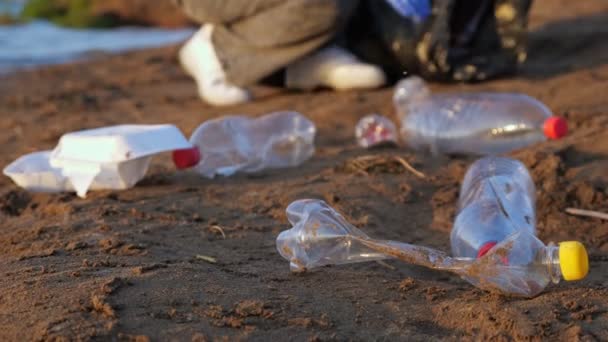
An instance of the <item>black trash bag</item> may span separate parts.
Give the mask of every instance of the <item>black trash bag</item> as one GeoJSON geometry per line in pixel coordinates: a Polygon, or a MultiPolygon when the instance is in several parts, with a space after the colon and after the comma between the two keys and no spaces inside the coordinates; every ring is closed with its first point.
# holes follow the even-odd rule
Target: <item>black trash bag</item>
{"type": "Polygon", "coordinates": [[[480,81],[515,72],[517,68],[526,58],[527,19],[532,0],[432,0],[432,14],[420,23],[400,15],[385,0],[362,0],[347,32],[347,44],[350,49],[365,60],[383,66],[392,80],[403,78],[404,74],[417,74],[427,79],[445,81],[480,81]]]}

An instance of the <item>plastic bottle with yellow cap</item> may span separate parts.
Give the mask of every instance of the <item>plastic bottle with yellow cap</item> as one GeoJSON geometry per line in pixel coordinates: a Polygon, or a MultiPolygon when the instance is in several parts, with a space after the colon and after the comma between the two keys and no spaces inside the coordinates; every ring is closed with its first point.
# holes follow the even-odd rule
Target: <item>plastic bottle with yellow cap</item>
{"type": "Polygon", "coordinates": [[[484,289],[517,296],[530,297],[538,295],[551,283],[558,283],[563,279],[569,281],[584,279],[588,272],[588,258],[585,248],[580,242],[574,241],[561,242],[557,245],[551,243],[547,246],[535,236],[523,231],[511,235],[490,249],[484,256],[477,258],[476,262],[465,268],[467,272],[458,272],[465,279],[476,286],[484,289]]]}
{"type": "Polygon", "coordinates": [[[486,157],[473,163],[466,173],[461,189],[458,212],[451,235],[452,253],[455,257],[480,259],[472,276],[463,276],[469,281],[482,288],[498,288],[503,292],[524,296],[533,296],[541,292],[550,282],[557,283],[562,279],[570,281],[583,279],[588,271],[588,258],[585,248],[580,242],[572,241],[546,245],[536,237],[535,220],[535,187],[528,171],[522,163],[514,159],[498,157],[486,157]]]}

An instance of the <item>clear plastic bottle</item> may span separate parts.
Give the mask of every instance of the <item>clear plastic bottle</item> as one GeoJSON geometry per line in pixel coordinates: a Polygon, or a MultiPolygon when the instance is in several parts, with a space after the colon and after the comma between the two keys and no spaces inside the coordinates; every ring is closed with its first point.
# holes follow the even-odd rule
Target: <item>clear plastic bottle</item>
{"type": "Polygon", "coordinates": [[[515,93],[453,93],[431,94],[424,81],[420,77],[412,76],[399,82],[396,87],[393,99],[401,122],[400,132],[403,139],[412,148],[420,150],[429,150],[434,154],[461,154],[488,155],[504,153],[550,139],[558,139],[566,135],[568,130],[567,123],[563,118],[557,117],[541,102],[527,95],[515,93]]]}
{"type": "Polygon", "coordinates": [[[352,225],[341,215],[323,201],[312,199],[302,199],[291,203],[286,210],[288,219],[293,227],[280,233],[276,241],[276,246],[279,253],[290,262],[290,269],[294,272],[301,272],[323,266],[345,264],[393,258],[397,258],[407,262],[433,268],[449,270],[458,268],[461,263],[442,252],[429,248],[393,241],[372,239],[362,231],[352,225]]]}
{"type": "MultiPolygon", "coordinates": [[[[373,239],[349,223],[337,212],[321,200],[306,199],[293,202],[287,209],[287,217],[293,227],[280,233],[276,242],[278,252],[289,261],[292,272],[303,272],[317,267],[394,258],[410,263],[434,269],[456,273],[477,287],[506,294],[529,297],[537,295],[552,281],[557,282],[562,277],[567,280],[583,279],[588,270],[588,259],[584,247],[578,242],[563,242],[558,247],[551,244],[546,246],[526,229],[516,230],[485,251],[484,255],[462,256],[450,256],[436,249],[394,241],[373,239]]],[[[472,232],[479,231],[476,222],[470,222],[472,232]]],[[[496,234],[492,237],[498,239],[504,235],[496,234]]]]}
{"type": "Polygon", "coordinates": [[[525,166],[517,160],[499,157],[488,157],[477,160],[468,169],[462,184],[458,203],[457,214],[451,234],[451,242],[453,256],[474,258],[482,256],[492,246],[519,230],[523,230],[530,234],[535,235],[535,188],[532,180],[525,166]]]}
{"type": "Polygon", "coordinates": [[[316,129],[313,123],[300,113],[294,112],[276,112],[254,119],[242,116],[228,116],[208,121],[199,126],[191,136],[190,141],[195,147],[190,149],[175,151],[173,155],[173,159],[176,166],[182,169],[194,166],[197,172],[206,177],[211,178],[217,175],[229,176],[239,171],[244,172],[255,172],[268,168],[279,168],[296,166],[308,159],[314,154],[314,140],[316,129]]]}
{"type": "Polygon", "coordinates": [[[530,175],[522,163],[514,159],[498,157],[487,157],[478,160],[467,170],[461,189],[457,214],[450,238],[453,256],[459,258],[476,258],[480,260],[474,269],[484,276],[480,277],[473,272],[463,276],[468,281],[483,288],[486,282],[507,290],[512,294],[527,296],[533,296],[541,292],[550,282],[557,283],[562,277],[567,280],[578,280],[586,276],[588,269],[588,259],[584,246],[576,241],[561,242],[559,247],[551,243],[547,246],[536,237],[535,222],[535,187],[530,175]]]}
{"type": "Polygon", "coordinates": [[[387,117],[377,114],[370,114],[363,117],[356,126],[355,134],[358,144],[362,147],[367,148],[388,143],[397,144],[398,132],[394,123],[387,117]]]}

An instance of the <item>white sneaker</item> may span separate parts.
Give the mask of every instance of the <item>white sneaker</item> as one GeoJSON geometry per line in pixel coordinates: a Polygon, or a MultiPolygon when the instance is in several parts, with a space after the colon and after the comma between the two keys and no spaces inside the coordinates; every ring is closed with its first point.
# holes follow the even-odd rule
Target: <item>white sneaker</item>
{"type": "Polygon", "coordinates": [[[213,30],[213,26],[208,24],[202,26],[179,51],[179,59],[183,68],[188,74],[194,78],[197,84],[199,96],[208,103],[217,106],[233,105],[249,101],[252,98],[247,90],[236,86],[229,83],[224,72],[211,40],[211,35],[213,30]]]}
{"type": "Polygon", "coordinates": [[[330,87],[336,90],[359,89],[367,89],[380,87],[385,84],[386,78],[382,69],[374,65],[361,62],[360,60],[349,52],[336,46],[331,46],[301,59],[290,65],[286,69],[286,85],[288,88],[310,90],[322,86],[330,87]]]}

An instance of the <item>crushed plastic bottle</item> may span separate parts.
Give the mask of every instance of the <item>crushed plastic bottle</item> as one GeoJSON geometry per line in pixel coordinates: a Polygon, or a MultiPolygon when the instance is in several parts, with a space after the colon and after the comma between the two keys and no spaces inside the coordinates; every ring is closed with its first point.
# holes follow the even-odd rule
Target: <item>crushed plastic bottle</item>
{"type": "Polygon", "coordinates": [[[412,76],[399,82],[396,87],[393,99],[401,122],[400,134],[407,145],[418,150],[429,150],[434,154],[457,154],[490,155],[505,153],[550,139],[560,139],[568,133],[567,123],[563,118],[557,117],[541,102],[527,95],[515,93],[454,93],[432,94],[421,77],[412,76]]]}
{"type": "Polygon", "coordinates": [[[377,114],[370,114],[363,117],[356,125],[355,134],[359,146],[366,148],[390,143],[397,144],[398,138],[398,132],[396,127],[390,119],[384,116],[377,114]]]}
{"type": "Polygon", "coordinates": [[[343,217],[321,200],[299,200],[291,204],[287,209],[287,216],[293,227],[281,233],[277,238],[277,251],[289,261],[292,272],[300,272],[323,266],[396,258],[408,263],[455,273],[477,287],[510,295],[533,297],[542,291],[550,281],[558,282],[561,276],[568,281],[582,279],[588,271],[588,259],[584,247],[578,242],[564,242],[558,247],[551,244],[546,246],[532,234],[522,230],[509,235],[491,248],[482,257],[450,256],[440,250],[394,241],[372,239],[360,230],[348,223],[343,217]]]}
{"type": "Polygon", "coordinates": [[[254,119],[242,116],[228,116],[208,121],[199,126],[191,136],[190,141],[194,148],[175,151],[172,156],[176,166],[181,169],[194,167],[199,174],[212,179],[215,175],[229,176],[237,172],[255,172],[268,168],[280,168],[297,166],[314,155],[314,140],[316,129],[313,123],[300,113],[294,112],[276,112],[254,119]]]}
{"type": "Polygon", "coordinates": [[[457,215],[451,234],[452,253],[455,257],[476,258],[481,260],[478,271],[484,274],[484,278],[474,277],[464,277],[472,283],[484,288],[483,282],[491,278],[491,283],[500,283],[501,288],[507,289],[509,293],[525,296],[533,296],[541,292],[550,282],[558,283],[562,277],[566,280],[576,280],[584,278],[588,271],[588,259],[584,246],[576,241],[561,242],[558,247],[551,243],[546,247],[536,236],[535,201],[535,189],[533,181],[525,166],[519,161],[510,158],[494,157],[486,157],[473,163],[466,173],[461,189],[457,215]]]}
{"type": "Polygon", "coordinates": [[[336,211],[321,200],[309,199],[303,199],[291,203],[286,210],[288,220],[294,227],[280,233],[276,242],[278,252],[290,262],[290,269],[294,272],[302,272],[322,266],[344,264],[393,258],[398,258],[410,263],[441,269],[452,269],[460,262],[451,258],[441,251],[423,247],[392,241],[374,240],[348,222],[336,211]]]}
{"type": "Polygon", "coordinates": [[[498,157],[487,157],[478,160],[469,167],[463,181],[458,202],[457,214],[451,234],[451,243],[452,251],[455,256],[476,258],[482,256],[495,245],[510,235],[520,230],[535,236],[535,188],[532,179],[525,166],[520,162],[514,159],[498,157]]]}
{"type": "Polygon", "coordinates": [[[75,191],[81,197],[85,197],[89,189],[125,189],[134,186],[146,173],[152,156],[162,152],[188,148],[192,146],[186,139],[178,128],[172,125],[118,125],[63,134],[55,150],[36,152],[20,157],[4,169],[4,174],[8,176],[18,185],[30,191],[49,192],[75,191]]]}

